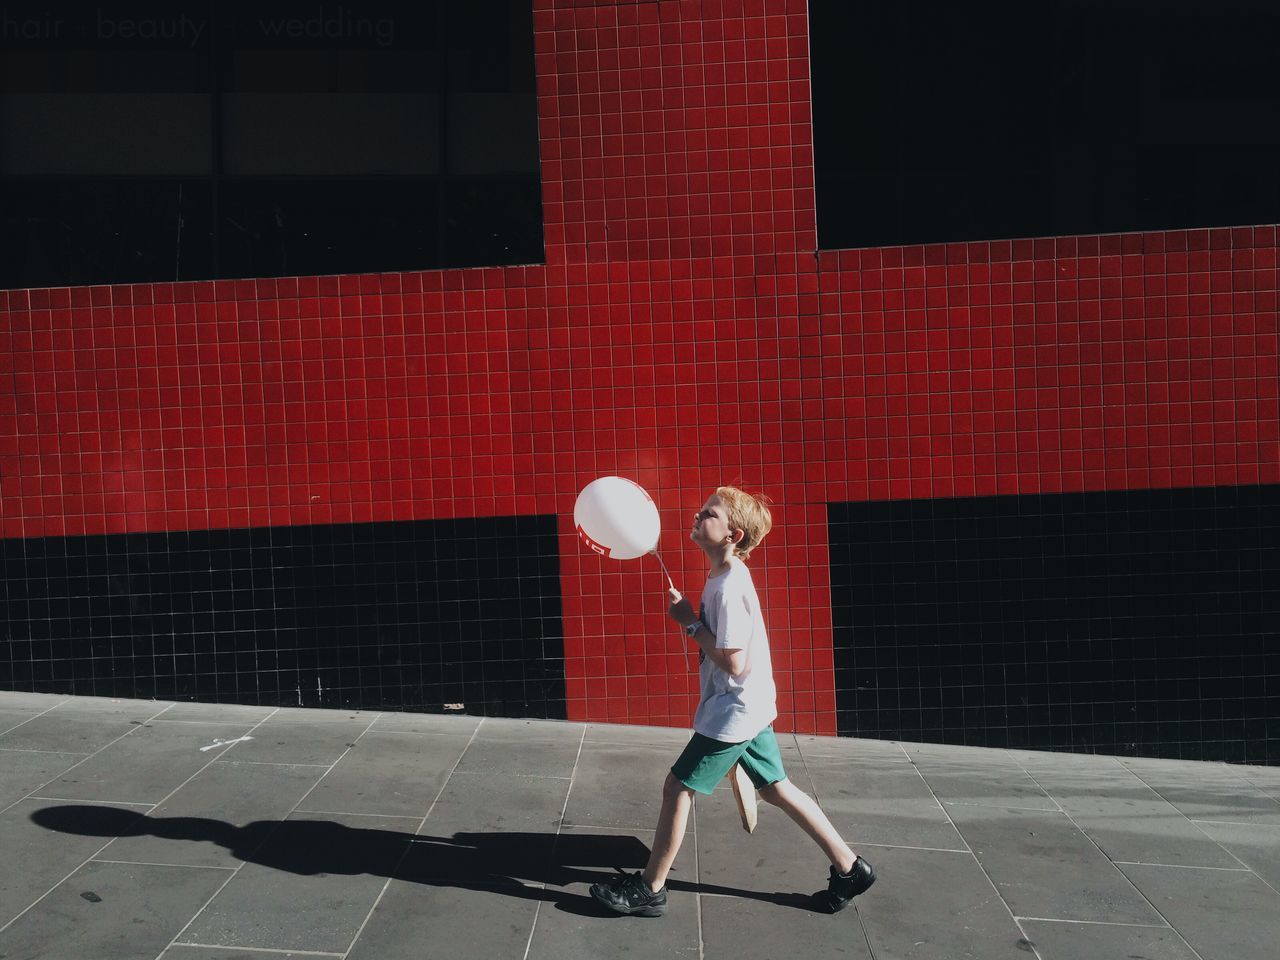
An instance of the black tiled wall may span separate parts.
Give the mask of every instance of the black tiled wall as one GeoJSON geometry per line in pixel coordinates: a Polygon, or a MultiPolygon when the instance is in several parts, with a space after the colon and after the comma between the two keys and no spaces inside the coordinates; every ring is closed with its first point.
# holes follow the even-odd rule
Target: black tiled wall
{"type": "Polygon", "coordinates": [[[946,743],[1252,762],[1280,763],[1280,485],[838,504],[829,505],[838,731],[843,735],[946,743]]]}
{"type": "Polygon", "coordinates": [[[564,718],[565,701],[558,551],[554,516],[519,517],[162,533],[0,541],[7,637],[0,651],[0,688],[88,695],[437,712],[458,703],[467,714],[564,718]]]}

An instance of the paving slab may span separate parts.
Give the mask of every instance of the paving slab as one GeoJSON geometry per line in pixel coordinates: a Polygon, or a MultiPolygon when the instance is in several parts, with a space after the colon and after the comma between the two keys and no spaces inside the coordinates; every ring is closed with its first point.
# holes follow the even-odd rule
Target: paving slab
{"type": "Polygon", "coordinates": [[[60,960],[135,960],[154,957],[165,949],[198,908],[227,879],[228,871],[216,869],[90,862],[70,876],[0,934],[0,957],[56,957],[60,960]]]}
{"type": "Polygon", "coordinates": [[[1271,790],[1280,789],[1280,765],[1269,767],[1252,765],[1243,767],[1239,771],[1243,778],[1260,786],[1264,786],[1271,790]]]}
{"type": "Polygon", "coordinates": [[[1218,844],[1240,864],[1249,868],[1275,890],[1280,891],[1280,827],[1254,824],[1229,824],[1200,822],[1195,825],[1210,839],[1218,844]]]}
{"type": "Polygon", "coordinates": [[[583,739],[586,729],[586,723],[557,720],[544,720],[501,717],[486,717],[481,721],[480,730],[486,738],[499,738],[524,736],[536,741],[579,742],[583,739]]]}
{"type": "Polygon", "coordinates": [[[898,745],[910,759],[917,762],[928,761],[939,763],[951,763],[962,766],[998,766],[1015,767],[1019,765],[1017,760],[1007,749],[904,741],[898,745]]]}
{"type": "MultiPolygon", "coordinates": [[[[422,960],[435,957],[522,958],[525,952],[540,906],[550,906],[544,899],[544,891],[538,885],[458,886],[447,884],[432,885],[393,879],[369,918],[347,960],[422,960]]],[[[262,953],[251,960],[263,960],[262,953]]]]}
{"type": "Polygon", "coordinates": [[[155,722],[218,723],[240,722],[254,724],[279,712],[277,707],[234,704],[225,704],[186,702],[177,702],[155,718],[155,722]]]}
{"type": "Polygon", "coordinates": [[[690,728],[657,727],[653,726],[624,726],[613,724],[589,723],[585,725],[584,742],[589,743],[606,743],[663,747],[675,752],[671,754],[673,760],[688,742],[692,732],[690,728]]]}
{"type": "MultiPolygon", "coordinates": [[[[559,830],[452,830],[446,825],[431,825],[430,819],[423,832],[416,836],[395,872],[396,879],[435,886],[482,887],[486,889],[540,886],[563,888],[576,881],[594,882],[613,876],[619,870],[635,871],[645,865],[649,849],[638,831],[566,827],[559,830]]],[[[681,889],[694,891],[696,885],[691,877],[673,877],[681,889]]],[[[508,890],[510,896],[529,897],[533,895],[508,890]]],[[[677,864],[686,863],[683,850],[677,864]]]]}
{"type": "MultiPolygon", "coordinates": [[[[864,925],[875,960],[1025,960],[1030,955],[1021,943],[1023,936],[1004,903],[971,854],[892,848],[883,848],[867,854],[877,873],[877,884],[855,900],[856,912],[864,925]]],[[[832,919],[843,923],[846,910],[832,919]]]]}
{"type": "Polygon", "coordinates": [[[41,794],[65,799],[102,800],[133,803],[157,803],[228,749],[217,744],[236,739],[247,731],[245,723],[229,724],[175,725],[143,724],[62,774],[42,789],[41,794]]]}
{"type": "Polygon", "coordinates": [[[653,830],[661,809],[663,783],[672,763],[679,754],[668,745],[584,741],[574,772],[574,788],[569,797],[565,817],[566,823],[593,826],[618,826],[653,830]]]}
{"type": "Polygon", "coordinates": [[[34,706],[24,710],[13,704],[10,708],[0,709],[0,734],[3,734],[20,725],[40,715],[46,711],[34,706]]]}
{"type": "Polygon", "coordinates": [[[257,764],[221,760],[213,762],[135,825],[129,834],[118,838],[99,855],[99,859],[236,868],[270,835],[273,821],[286,817],[326,771],[324,767],[257,764]],[[245,829],[255,822],[260,826],[245,829]]]}
{"type": "Polygon", "coordinates": [[[291,951],[275,952],[266,955],[262,951],[244,950],[227,947],[212,947],[201,945],[173,944],[156,960],[318,960],[318,958],[330,957],[341,960],[342,954],[326,954],[313,952],[297,953],[291,951]]]}
{"type": "Polygon", "coordinates": [[[696,894],[696,868],[692,845],[686,842],[677,856],[669,881],[669,913],[661,920],[642,920],[608,913],[589,898],[589,885],[615,874],[615,869],[634,870],[641,868],[652,840],[652,833],[572,826],[561,833],[572,842],[558,847],[557,868],[561,882],[547,888],[555,897],[539,906],[528,947],[527,960],[591,960],[628,955],[696,960],[700,951],[699,922],[699,898],[696,894]]]}
{"type": "Polygon", "coordinates": [[[287,715],[275,714],[252,728],[252,740],[236,744],[234,758],[239,761],[290,764],[317,764],[330,765],[338,761],[359,737],[369,729],[375,718],[371,715],[353,719],[344,711],[340,716],[322,718],[311,724],[295,714],[287,715]]]}
{"type": "Polygon", "coordinates": [[[704,960],[742,960],[746,958],[781,958],[802,957],[808,960],[872,960],[873,956],[857,909],[847,909],[836,915],[819,913],[784,903],[724,896],[704,895],[700,898],[704,960]]]}
{"type": "Polygon", "coordinates": [[[1201,960],[1175,930],[1167,926],[1140,926],[1023,920],[1022,926],[1042,960],[1161,960],[1201,960]]]}
{"type": "Polygon", "coordinates": [[[1280,825],[1280,801],[1246,779],[1241,771],[1218,764],[1205,764],[1201,767],[1186,761],[1152,761],[1125,758],[1121,763],[1186,816],[1191,819],[1280,825]]]}
{"type": "Polygon", "coordinates": [[[1123,865],[1121,869],[1152,902],[1165,918],[1204,960],[1274,960],[1280,937],[1280,894],[1252,873],[1182,867],[1123,865]]]}
{"type": "Polygon", "coordinates": [[[0,814],[0,878],[0,927],[10,921],[132,824],[149,808],[101,804],[75,806],[31,799],[16,803],[0,814]],[[45,812],[51,809],[58,811],[51,816],[45,812]]]}
{"type": "Polygon", "coordinates": [[[0,810],[21,799],[59,776],[75,764],[84,759],[83,755],[69,753],[11,750],[0,749],[0,810]]]}
{"type": "Polygon", "coordinates": [[[966,849],[954,826],[927,784],[911,763],[886,763],[810,758],[807,765],[819,802],[846,841],[853,845],[862,844],[898,845],[940,849],[966,849]]]}
{"type": "Polygon", "coordinates": [[[1121,758],[1115,755],[1106,754],[1039,751],[1010,748],[1003,752],[1019,766],[1032,771],[1043,770],[1083,769],[1103,772],[1122,769],[1121,758]]]}
{"type": "Polygon", "coordinates": [[[319,820],[299,813],[275,825],[264,843],[245,856],[249,860],[181,934],[179,941],[272,950],[346,952],[411,841],[417,823],[414,819],[331,815],[319,820]]]}
{"type": "Polygon", "coordinates": [[[432,807],[420,832],[434,834],[442,830],[473,831],[554,831],[559,829],[571,781],[567,779],[493,773],[460,773],[455,771],[432,807]]]}
{"type": "Polygon", "coordinates": [[[1204,866],[1229,868],[1237,865],[1233,858],[1176,808],[1136,777],[1119,767],[1108,771],[1077,769],[1035,772],[1036,780],[1083,832],[1091,838],[1111,861],[1204,866]]]}
{"type": "Polygon", "coordinates": [[[1093,840],[1110,860],[1118,863],[1125,862],[1227,868],[1235,867],[1234,859],[1217,844],[1205,838],[1196,825],[1180,815],[1168,813],[1165,805],[1159,802],[1147,803],[1100,798],[1089,803],[1077,802],[1068,810],[1078,828],[1093,840]]]}
{"type": "Polygon", "coordinates": [[[370,730],[385,733],[394,732],[412,734],[444,734],[458,736],[470,736],[482,723],[483,718],[458,714],[421,714],[401,712],[380,714],[374,721],[370,730]]]}
{"type": "Polygon", "coordinates": [[[9,710],[42,712],[57,706],[71,699],[67,695],[57,694],[33,693],[21,691],[2,691],[0,695],[3,699],[3,709],[9,710]]]}
{"type": "Polygon", "coordinates": [[[1158,914],[1093,843],[1062,814],[1010,808],[958,805],[948,808],[956,826],[1016,916],[1148,924],[1160,922],[1158,914]]]}
{"type": "Polygon", "coordinates": [[[450,735],[416,736],[393,732],[381,733],[371,729],[363,734],[320,781],[298,809],[308,811],[334,811],[371,815],[423,818],[471,741],[471,737],[450,735]]]}
{"type": "MultiPolygon", "coordinates": [[[[886,763],[910,763],[910,758],[899,742],[870,740],[857,738],[838,738],[796,734],[793,739],[801,753],[807,758],[831,758],[845,760],[867,760],[886,763]]],[[[780,733],[779,740],[784,738],[780,733]]]]}
{"type": "Polygon", "coordinates": [[[0,748],[6,749],[77,753],[86,756],[134,730],[145,721],[120,718],[100,720],[84,716],[64,716],[55,711],[39,715],[20,725],[14,727],[0,736],[0,748]]]}
{"type": "Polygon", "coordinates": [[[1057,805],[1026,771],[1015,765],[1002,763],[962,763],[934,760],[922,757],[915,760],[915,767],[941,802],[948,805],[957,803],[1045,810],[1058,810],[1057,805]]]}
{"type": "Polygon", "coordinates": [[[489,720],[480,725],[470,745],[458,765],[458,770],[464,772],[503,772],[515,775],[530,775],[566,778],[572,776],[584,733],[583,725],[545,722],[539,727],[536,721],[489,720]]]}
{"type": "Polygon", "coordinates": [[[54,712],[60,717],[103,720],[108,719],[145,722],[161,716],[176,705],[174,701],[163,701],[97,697],[73,696],[62,700],[55,708],[54,712]]]}
{"type": "Polygon", "coordinates": [[[379,712],[347,709],[319,709],[303,707],[279,707],[272,712],[271,719],[281,724],[296,723],[314,726],[332,723],[362,723],[367,727],[384,715],[379,712]]]}

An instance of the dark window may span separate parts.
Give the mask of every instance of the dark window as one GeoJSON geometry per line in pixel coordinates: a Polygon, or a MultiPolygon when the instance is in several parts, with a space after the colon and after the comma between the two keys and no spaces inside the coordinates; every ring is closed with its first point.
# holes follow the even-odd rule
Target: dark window
{"type": "Polygon", "coordinates": [[[76,5],[6,4],[0,14],[0,207],[4,287],[360,272],[534,262],[543,260],[531,4],[517,0],[331,3],[293,2],[76,5]]]}
{"type": "Polygon", "coordinates": [[[1280,220],[1280,72],[1280,8],[1268,0],[1205,2],[1146,0],[1140,2],[960,3],[926,0],[892,5],[815,0],[810,3],[818,228],[820,245],[826,248],[1267,223],[1280,220]]]}

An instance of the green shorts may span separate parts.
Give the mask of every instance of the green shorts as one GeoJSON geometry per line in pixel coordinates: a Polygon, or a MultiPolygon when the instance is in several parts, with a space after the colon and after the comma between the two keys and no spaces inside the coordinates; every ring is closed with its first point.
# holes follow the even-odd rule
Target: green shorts
{"type": "Polygon", "coordinates": [[[757,789],[786,779],[778,744],[771,725],[751,740],[733,743],[718,741],[695,732],[684,750],[671,769],[671,773],[688,788],[708,796],[730,770],[735,762],[739,762],[757,789]]]}

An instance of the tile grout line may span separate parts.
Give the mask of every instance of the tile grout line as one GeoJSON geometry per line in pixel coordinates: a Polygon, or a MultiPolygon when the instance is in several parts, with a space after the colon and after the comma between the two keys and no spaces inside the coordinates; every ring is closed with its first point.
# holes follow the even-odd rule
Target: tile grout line
{"type": "Polygon", "coordinates": [[[88,803],[115,806],[155,808],[158,804],[153,802],[129,801],[95,798],[88,800],[84,798],[69,798],[32,794],[23,799],[69,803],[84,804],[88,803]]]}
{"type": "Polygon", "coordinates": [[[695,902],[698,932],[698,960],[704,960],[705,946],[703,922],[702,881],[697,826],[697,800],[696,792],[691,802],[692,836],[694,859],[694,880],[697,890],[695,897],[695,902]]]}
{"type": "Polygon", "coordinates": [[[1065,810],[1057,799],[1048,793],[1032,773],[1024,768],[1023,773],[1056,804],[1061,814],[1098,852],[1151,908],[1156,913],[1199,960],[1203,960],[1202,956],[1190,943],[1181,931],[1177,930],[1164,914],[1124,871],[1120,870],[1092,836],[1080,826],[1072,815],[1065,810]]]}
{"type": "Polygon", "coordinates": [[[301,814],[337,817],[370,818],[386,820],[408,820],[420,823],[422,818],[415,815],[387,813],[357,813],[348,811],[298,807],[292,812],[301,814]]]}
{"type": "Polygon", "coordinates": [[[448,737],[459,738],[466,737],[470,739],[474,734],[479,725],[468,733],[460,730],[456,732],[445,730],[407,730],[387,729],[376,726],[371,732],[375,734],[390,736],[421,737],[448,737]]]}
{"type": "MultiPolygon", "coordinates": [[[[1194,824],[1217,824],[1221,825],[1249,827],[1266,826],[1276,827],[1280,826],[1280,822],[1276,823],[1259,823],[1247,821],[1235,821],[1187,817],[1188,821],[1194,824]]],[[[1182,815],[1186,818],[1186,813],[1182,815]]]]}
{"type": "MultiPolygon", "coordinates": [[[[1126,767],[1134,777],[1168,805],[1182,816],[1208,841],[1215,844],[1230,857],[1255,876],[1258,880],[1278,894],[1280,890],[1255,871],[1230,849],[1207,833],[1201,825],[1217,823],[1227,825],[1256,826],[1248,822],[1229,821],[1201,820],[1190,817],[1136,771],[1126,767]]],[[[1242,782],[1248,782],[1245,778],[1241,778],[1242,782]]]]}
{"type": "MultiPolygon", "coordinates": [[[[355,947],[395,876],[401,864],[408,855],[413,842],[411,839],[389,872],[383,886],[378,893],[347,947],[339,956],[345,959],[355,947]]],[[[482,718],[473,729],[466,745],[459,754],[448,774],[422,817],[417,818],[418,824],[414,832],[414,837],[419,836],[439,799],[443,794],[466,753],[470,748],[486,718],[482,718]]]]}
{"type": "MultiPolygon", "coordinates": [[[[567,789],[561,815],[557,824],[556,839],[552,844],[550,855],[554,858],[558,841],[563,829],[565,816],[575,780],[577,768],[585,742],[586,728],[584,723],[582,734],[572,770],[569,785],[567,789]]],[[[522,960],[528,960],[540,913],[543,900],[539,900],[535,907],[535,910],[522,960]]],[[[543,882],[541,888],[545,891],[547,882],[543,882]]]]}
{"type": "MultiPolygon", "coordinates": [[[[236,947],[231,948],[238,951],[276,955],[336,958],[341,958],[341,954],[317,951],[279,949],[275,948],[247,947],[236,947]]],[[[208,944],[192,942],[174,943],[170,946],[176,946],[224,950],[228,949],[226,945],[216,944],[208,944]]]]}
{"type": "MultiPolygon", "coordinates": [[[[229,883],[233,881],[242,869],[247,861],[241,861],[233,870],[230,875],[194,914],[165,947],[160,952],[154,960],[159,960],[168,949],[176,943],[182,935],[199,917],[226,887],[229,883]]],[[[366,728],[342,753],[317,780],[301,799],[285,815],[283,820],[297,810],[303,800],[312,793],[319,784],[337,765],[350,751],[354,745],[372,726],[379,715],[375,715],[366,728]]],[[[251,730],[256,728],[270,719],[281,708],[276,708],[272,713],[258,722],[251,730]]],[[[217,761],[216,757],[210,761],[210,765],[217,761]]],[[[270,835],[263,842],[269,842],[270,835]]],[[[228,749],[234,749],[234,743],[228,749]]]]}
{"type": "MultiPolygon", "coordinates": [[[[33,789],[23,796],[4,807],[0,809],[0,814],[5,813],[14,806],[31,797],[40,790],[59,779],[64,775],[126,737],[133,735],[138,730],[143,728],[137,724],[92,752],[82,756],[82,758],[53,777],[33,789]]],[[[162,710],[141,723],[146,724],[173,707],[175,703],[171,703],[162,710]]]]}
{"type": "Polygon", "coordinates": [[[1276,785],[1271,784],[1269,781],[1259,781],[1247,778],[1244,778],[1247,783],[1280,805],[1280,794],[1271,792],[1280,788],[1276,785]]]}
{"type": "Polygon", "coordinates": [[[44,716],[59,707],[71,701],[72,698],[68,698],[22,721],[7,729],[0,732],[0,736],[3,736],[34,720],[44,716]]]}
{"type": "MultiPolygon", "coordinates": [[[[1217,846],[1230,857],[1251,873],[1267,887],[1280,894],[1280,890],[1255,871],[1238,856],[1221,842],[1216,840],[1205,831],[1201,825],[1205,823],[1218,823],[1226,825],[1254,826],[1254,824],[1238,821],[1220,821],[1202,820],[1190,817],[1168,798],[1158,789],[1146,780],[1138,771],[1125,767],[1130,773],[1134,777],[1191,824],[1206,839],[1217,846]]],[[[1249,783],[1248,778],[1240,777],[1242,782],[1249,783]]]]}
{"type": "Polygon", "coordinates": [[[149,866],[199,870],[217,870],[230,871],[237,868],[226,866],[172,863],[160,862],[120,860],[95,857],[86,862],[135,866],[149,866]]]}
{"type": "Polygon", "coordinates": [[[224,759],[224,754],[220,753],[214,762],[226,764],[290,767],[313,768],[324,769],[329,767],[329,764],[317,763],[298,763],[267,761],[233,760],[224,759]]]}
{"type": "MultiPolygon", "coordinates": [[[[817,785],[809,768],[808,761],[797,737],[792,732],[791,737],[801,760],[801,764],[813,792],[813,801],[822,809],[821,799],[818,793],[817,785]]],[[[875,949],[871,942],[870,936],[862,917],[856,897],[852,904],[859,922],[871,959],[875,960],[875,949]]],[[[856,857],[861,857],[861,853],[856,853],[856,857]]]]}
{"type": "Polygon", "coordinates": [[[997,798],[993,798],[991,803],[983,803],[972,801],[939,800],[944,806],[993,808],[1031,812],[1037,812],[1048,813],[1061,812],[1060,808],[1040,807],[1031,807],[998,802],[997,798]]]}
{"type": "Polygon", "coordinates": [[[20,753],[43,754],[58,756],[76,756],[84,758],[90,755],[88,754],[72,751],[40,750],[36,749],[22,748],[0,747],[0,753],[20,753]]]}
{"type": "Polygon", "coordinates": [[[505,780],[515,777],[531,780],[571,781],[572,777],[566,777],[524,773],[509,775],[498,772],[482,770],[455,771],[455,775],[462,777],[501,777],[505,780]]]}
{"type": "MultiPolygon", "coordinates": [[[[1038,960],[1044,960],[1037,947],[1028,935],[1011,906],[1003,896],[986,868],[977,857],[968,841],[953,820],[918,766],[913,761],[912,766],[926,788],[946,817],[948,822],[964,844],[978,869],[983,873],[997,899],[1004,905],[1021,936],[1023,941],[1038,960]]],[[[908,752],[903,748],[904,755],[908,752]]]]}
{"type": "MultiPolygon", "coordinates": [[[[211,724],[217,724],[236,725],[249,722],[251,718],[232,718],[227,720],[201,719],[190,720],[165,718],[155,718],[157,722],[169,726],[187,725],[194,726],[207,726],[211,724]]],[[[272,714],[269,713],[255,722],[260,722],[272,714]]],[[[177,706],[180,702],[176,702],[171,706],[177,706]]],[[[189,701],[181,701],[182,704],[189,701]]]]}
{"type": "Polygon", "coordinates": [[[1172,927],[1155,924],[1144,924],[1108,921],[1085,920],[1079,919],[1021,916],[1015,919],[1039,922],[1066,923],[1073,923],[1089,925],[1159,930],[1172,930],[1172,927]]]}
{"type": "Polygon", "coordinates": [[[888,849],[893,849],[912,850],[926,852],[938,852],[947,853],[970,854],[970,850],[959,848],[938,848],[888,843],[881,843],[866,841],[861,841],[859,846],[888,849]]]}
{"type": "Polygon", "coordinates": [[[1228,872],[1252,872],[1247,866],[1243,866],[1234,868],[1206,866],[1193,864],[1169,864],[1144,861],[1111,861],[1117,865],[1132,865],[1176,869],[1210,870],[1228,872]]]}

